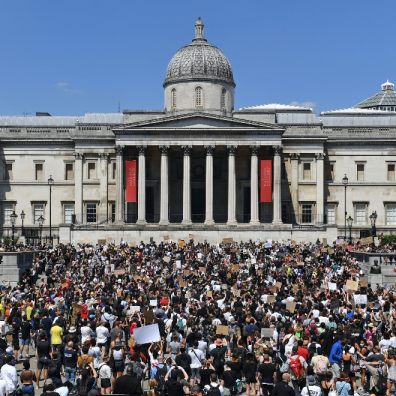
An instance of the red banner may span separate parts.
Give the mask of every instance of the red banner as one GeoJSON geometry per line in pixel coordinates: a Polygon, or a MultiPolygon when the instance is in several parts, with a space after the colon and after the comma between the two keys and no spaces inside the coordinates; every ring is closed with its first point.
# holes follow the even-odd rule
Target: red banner
{"type": "Polygon", "coordinates": [[[126,160],[125,163],[125,179],[126,183],[125,194],[125,202],[128,203],[133,202],[137,202],[137,177],[136,173],[137,165],[137,161],[135,160],[126,160]]]}
{"type": "Polygon", "coordinates": [[[261,160],[260,163],[260,203],[272,203],[272,160],[261,160]]]}

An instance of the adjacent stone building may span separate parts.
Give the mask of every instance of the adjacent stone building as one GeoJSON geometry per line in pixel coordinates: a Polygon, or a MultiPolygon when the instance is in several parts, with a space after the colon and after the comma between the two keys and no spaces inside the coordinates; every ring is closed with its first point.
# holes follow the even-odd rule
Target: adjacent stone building
{"type": "Polygon", "coordinates": [[[168,66],[164,83],[164,109],[156,111],[126,110],[121,113],[87,114],[83,116],[54,116],[41,112],[33,117],[0,116],[0,142],[1,170],[0,193],[2,234],[10,236],[12,232],[11,215],[16,214],[14,234],[33,238],[54,236],[62,241],[95,241],[104,239],[135,241],[152,238],[179,239],[191,238],[218,241],[226,237],[237,239],[299,239],[334,238],[345,235],[345,218],[353,217],[351,232],[355,238],[371,229],[369,217],[374,210],[377,214],[377,232],[389,233],[396,230],[395,166],[396,162],[396,96],[393,83],[383,83],[379,93],[348,109],[324,112],[317,116],[310,108],[278,104],[268,104],[234,109],[235,83],[230,62],[220,50],[205,39],[202,20],[197,19],[194,40],[174,54],[168,66]],[[21,212],[25,214],[22,229],[21,212]]]}

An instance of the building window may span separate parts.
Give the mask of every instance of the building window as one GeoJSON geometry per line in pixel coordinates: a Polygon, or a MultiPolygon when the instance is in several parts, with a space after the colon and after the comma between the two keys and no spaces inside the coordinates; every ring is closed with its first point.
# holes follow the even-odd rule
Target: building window
{"type": "Polygon", "coordinates": [[[111,176],[113,180],[116,180],[116,162],[112,162],[111,167],[111,176]]]}
{"type": "Polygon", "coordinates": [[[88,168],[87,170],[88,172],[87,177],[89,180],[96,179],[96,163],[94,162],[88,162],[87,167],[88,168]]]}
{"type": "Polygon", "coordinates": [[[75,204],[73,203],[66,203],[63,205],[64,213],[64,223],[67,224],[72,224],[73,222],[73,217],[75,213],[74,212],[75,208],[75,204]]]}
{"type": "Polygon", "coordinates": [[[365,203],[355,203],[354,207],[355,217],[354,223],[357,225],[366,225],[367,221],[367,204],[365,203]]]}
{"type": "Polygon", "coordinates": [[[38,219],[40,216],[44,216],[42,217],[45,218],[44,214],[45,212],[45,204],[43,203],[34,203],[33,206],[33,222],[34,224],[38,224],[38,219]]]}
{"type": "Polygon", "coordinates": [[[111,213],[111,222],[115,222],[115,219],[116,207],[115,203],[111,203],[110,205],[111,213]]]}
{"type": "Polygon", "coordinates": [[[390,181],[395,181],[395,164],[387,164],[387,180],[390,181]]]}
{"type": "Polygon", "coordinates": [[[72,163],[65,163],[65,180],[74,180],[74,164],[72,163]]]}
{"type": "Polygon", "coordinates": [[[312,204],[302,204],[301,207],[302,211],[301,212],[301,222],[304,223],[312,223],[312,214],[313,216],[312,204]]]}
{"type": "Polygon", "coordinates": [[[13,180],[13,163],[9,162],[7,162],[6,164],[5,162],[4,175],[4,180],[13,180]]]}
{"type": "Polygon", "coordinates": [[[171,92],[171,105],[172,109],[176,109],[176,90],[174,87],[171,92]]]}
{"type": "Polygon", "coordinates": [[[386,204],[385,210],[386,218],[386,225],[396,225],[396,203],[388,203],[390,204],[386,204]]]}
{"type": "Polygon", "coordinates": [[[203,101],[202,94],[203,96],[202,88],[200,87],[196,87],[195,90],[195,106],[198,107],[202,107],[203,103],[203,101]]]}
{"type": "Polygon", "coordinates": [[[311,163],[309,162],[304,162],[303,165],[303,180],[311,180],[311,163]]]}
{"type": "Polygon", "coordinates": [[[13,212],[15,207],[14,203],[7,202],[3,202],[2,204],[2,208],[3,224],[7,226],[9,226],[11,225],[10,216],[13,212]]]}
{"type": "Polygon", "coordinates": [[[227,93],[226,89],[223,88],[221,94],[221,103],[220,105],[222,110],[225,110],[226,106],[226,91],[227,93]]]}
{"type": "Polygon", "coordinates": [[[86,222],[89,223],[96,223],[97,221],[97,204],[95,203],[87,203],[86,206],[86,222]]]}
{"type": "Polygon", "coordinates": [[[364,169],[365,165],[363,164],[356,164],[357,180],[358,181],[364,181],[364,169]]]}
{"type": "Polygon", "coordinates": [[[43,167],[43,163],[35,163],[35,180],[38,181],[42,181],[44,180],[43,167]]]}
{"type": "Polygon", "coordinates": [[[336,205],[334,204],[327,204],[325,210],[325,224],[336,224],[336,205]]]}

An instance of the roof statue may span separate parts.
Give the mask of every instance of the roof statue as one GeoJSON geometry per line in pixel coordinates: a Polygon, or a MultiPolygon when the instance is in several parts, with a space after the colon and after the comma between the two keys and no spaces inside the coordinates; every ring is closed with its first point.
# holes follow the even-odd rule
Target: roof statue
{"type": "Polygon", "coordinates": [[[235,87],[231,66],[225,55],[215,46],[207,42],[204,36],[204,23],[199,17],[195,23],[195,36],[191,43],[178,50],[169,63],[167,68],[166,77],[164,83],[164,87],[172,83],[190,81],[205,81],[222,82],[235,87]]]}

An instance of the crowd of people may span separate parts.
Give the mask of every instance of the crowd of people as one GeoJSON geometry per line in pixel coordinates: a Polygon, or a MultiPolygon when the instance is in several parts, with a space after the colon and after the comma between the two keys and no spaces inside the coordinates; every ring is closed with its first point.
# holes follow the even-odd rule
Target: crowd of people
{"type": "Polygon", "coordinates": [[[352,252],[358,245],[282,242],[254,242],[217,244],[163,241],[131,246],[123,242],[119,245],[60,245],[38,251],[30,269],[15,287],[4,285],[0,291],[0,395],[91,396],[102,394],[169,396],[191,395],[230,396],[245,394],[249,396],[303,396],[371,394],[390,395],[396,388],[396,312],[395,307],[396,291],[392,286],[371,285],[352,252]],[[158,330],[158,338],[141,344],[137,335],[150,325],[158,330]]]}

